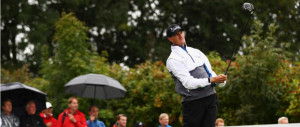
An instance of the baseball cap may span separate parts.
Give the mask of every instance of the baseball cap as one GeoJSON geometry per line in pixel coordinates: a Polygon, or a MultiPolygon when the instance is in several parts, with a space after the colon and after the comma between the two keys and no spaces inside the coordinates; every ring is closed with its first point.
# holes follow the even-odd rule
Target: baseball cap
{"type": "Polygon", "coordinates": [[[167,37],[170,37],[176,35],[178,31],[185,30],[182,28],[177,24],[172,24],[174,25],[169,26],[167,30],[167,37]]]}
{"type": "Polygon", "coordinates": [[[52,108],[52,104],[50,102],[46,102],[46,106],[47,110],[48,108],[52,108]]]}
{"type": "Polygon", "coordinates": [[[137,122],[135,125],[135,127],[144,127],[144,124],[141,122],[137,122]]]}

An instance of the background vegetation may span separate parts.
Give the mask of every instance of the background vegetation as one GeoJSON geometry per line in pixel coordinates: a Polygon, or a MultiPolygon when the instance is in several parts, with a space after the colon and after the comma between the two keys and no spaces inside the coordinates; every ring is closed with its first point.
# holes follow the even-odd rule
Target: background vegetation
{"type": "MultiPolygon", "coordinates": [[[[128,114],[128,126],[132,126],[136,121],[142,121],[149,127],[158,126],[158,115],[163,112],[170,114],[170,124],[176,127],[182,125],[181,102],[181,97],[174,92],[174,83],[164,64],[170,52],[170,45],[166,39],[164,32],[167,26],[176,22],[185,28],[187,45],[198,48],[208,56],[214,71],[219,74],[224,72],[227,66],[226,60],[230,57],[235,43],[239,38],[239,32],[247,17],[247,12],[241,10],[241,6],[244,1],[232,0],[195,1],[190,0],[160,1],[154,0],[138,1],[124,0],[120,1],[108,0],[101,1],[93,0],[76,0],[71,2],[66,0],[49,1],[45,0],[31,1],[19,1],[11,0],[2,2],[1,27],[1,83],[18,82],[33,86],[47,93],[47,98],[55,107],[54,113],[55,117],[67,107],[67,98],[73,95],[65,94],[63,86],[71,79],[81,74],[94,73],[103,74],[114,78],[121,82],[128,91],[125,98],[106,100],[97,100],[96,103],[100,109],[99,117],[107,126],[111,126],[115,121],[115,116],[120,113],[128,114]]],[[[300,89],[299,36],[300,29],[299,0],[276,0],[274,1],[251,1],[255,7],[254,17],[251,21],[235,59],[228,73],[228,79],[226,87],[215,87],[219,98],[218,117],[224,118],[227,125],[265,124],[276,123],[279,116],[288,116],[290,122],[300,122],[300,89]]],[[[93,101],[92,99],[80,98],[80,110],[87,114],[88,107],[93,101]]]]}

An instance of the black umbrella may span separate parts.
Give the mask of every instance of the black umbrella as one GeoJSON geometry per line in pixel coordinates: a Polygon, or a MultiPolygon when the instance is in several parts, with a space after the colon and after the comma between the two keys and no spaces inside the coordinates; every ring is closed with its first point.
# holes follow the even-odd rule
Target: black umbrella
{"type": "Polygon", "coordinates": [[[65,85],[66,92],[69,93],[74,94],[81,97],[88,98],[94,98],[107,99],[124,97],[126,92],[127,92],[125,88],[116,80],[110,77],[104,75],[96,74],[87,74],[85,75],[81,75],[74,78],[65,85]]]}
{"type": "Polygon", "coordinates": [[[32,100],[35,102],[36,106],[36,112],[38,113],[47,107],[45,106],[46,100],[46,94],[43,92],[33,87],[28,86],[23,84],[19,82],[13,82],[15,83],[10,83],[1,85],[1,98],[2,102],[5,100],[9,99],[12,101],[13,107],[13,111],[12,111],[16,116],[21,117],[26,114],[25,109],[26,103],[31,100],[32,100]]]}

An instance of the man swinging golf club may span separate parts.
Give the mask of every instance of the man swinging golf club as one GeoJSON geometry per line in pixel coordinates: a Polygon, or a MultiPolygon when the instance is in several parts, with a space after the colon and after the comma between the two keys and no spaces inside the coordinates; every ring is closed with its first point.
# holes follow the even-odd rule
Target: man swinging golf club
{"type": "Polygon", "coordinates": [[[172,44],[171,49],[172,51],[166,63],[168,71],[170,72],[176,84],[175,91],[183,97],[182,101],[183,123],[183,127],[214,127],[217,114],[217,99],[216,92],[213,86],[217,84],[214,83],[223,83],[227,78],[227,76],[223,74],[218,75],[212,70],[211,65],[208,59],[200,50],[190,47],[186,46],[184,33],[182,31],[183,29],[178,25],[175,24],[170,26],[167,30],[167,35],[168,39],[172,44]]]}
{"type": "MultiPolygon", "coordinates": [[[[182,96],[183,127],[213,127],[216,125],[214,123],[216,119],[217,115],[217,99],[216,92],[213,86],[216,86],[216,83],[222,83],[222,86],[226,84],[227,77],[226,75],[232,59],[232,57],[226,70],[225,74],[216,75],[216,73],[212,70],[211,65],[208,59],[200,50],[189,47],[186,45],[184,33],[182,31],[183,29],[178,25],[175,24],[170,26],[167,30],[167,35],[168,39],[172,44],[171,49],[171,53],[166,63],[168,71],[170,72],[175,83],[175,91],[182,96]]],[[[243,3],[243,9],[248,10],[252,14],[254,7],[251,3],[243,3]]],[[[247,23],[242,31],[241,37],[249,21],[250,15],[247,23]]]]}

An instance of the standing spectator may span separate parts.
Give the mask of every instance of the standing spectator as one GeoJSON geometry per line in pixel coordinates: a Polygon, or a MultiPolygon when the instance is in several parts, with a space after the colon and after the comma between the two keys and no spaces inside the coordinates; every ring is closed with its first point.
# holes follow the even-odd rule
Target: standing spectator
{"type": "Polygon", "coordinates": [[[44,122],[45,123],[47,127],[57,127],[57,121],[53,116],[52,112],[53,108],[51,103],[50,102],[46,102],[46,109],[45,109],[40,113],[40,117],[42,117],[44,122]]]}
{"type": "Polygon", "coordinates": [[[3,112],[1,112],[1,119],[0,121],[2,125],[0,126],[9,127],[18,127],[20,126],[20,122],[18,117],[16,117],[12,112],[11,114],[12,110],[12,104],[11,100],[5,100],[2,104],[2,108],[3,112]]]}
{"type": "Polygon", "coordinates": [[[169,124],[169,117],[167,113],[162,113],[161,115],[160,113],[159,120],[160,125],[157,127],[171,127],[169,124]]]}
{"type": "Polygon", "coordinates": [[[287,117],[280,117],[278,120],[278,124],[288,124],[289,122],[287,117]]]}
{"type": "Polygon", "coordinates": [[[218,120],[217,118],[215,123],[216,127],[224,127],[225,123],[224,125],[224,120],[222,118],[218,118],[218,120]]]}
{"type": "Polygon", "coordinates": [[[96,105],[91,105],[89,109],[89,115],[90,117],[87,121],[87,123],[88,127],[106,127],[104,123],[102,121],[98,120],[97,121],[98,113],[98,107],[94,106],[96,105]]]}
{"type": "Polygon", "coordinates": [[[75,97],[70,97],[68,100],[68,104],[69,108],[65,109],[64,112],[60,113],[59,117],[58,118],[58,127],[87,127],[86,119],[84,114],[78,110],[78,99],[75,97]]]}
{"type": "Polygon", "coordinates": [[[36,114],[36,105],[34,101],[29,101],[26,106],[26,110],[27,114],[21,118],[21,127],[46,127],[46,125],[44,123],[42,118],[37,115],[36,114]]]}
{"type": "Polygon", "coordinates": [[[124,114],[119,114],[117,117],[117,122],[112,126],[115,127],[126,127],[127,121],[127,116],[124,114]]]}

